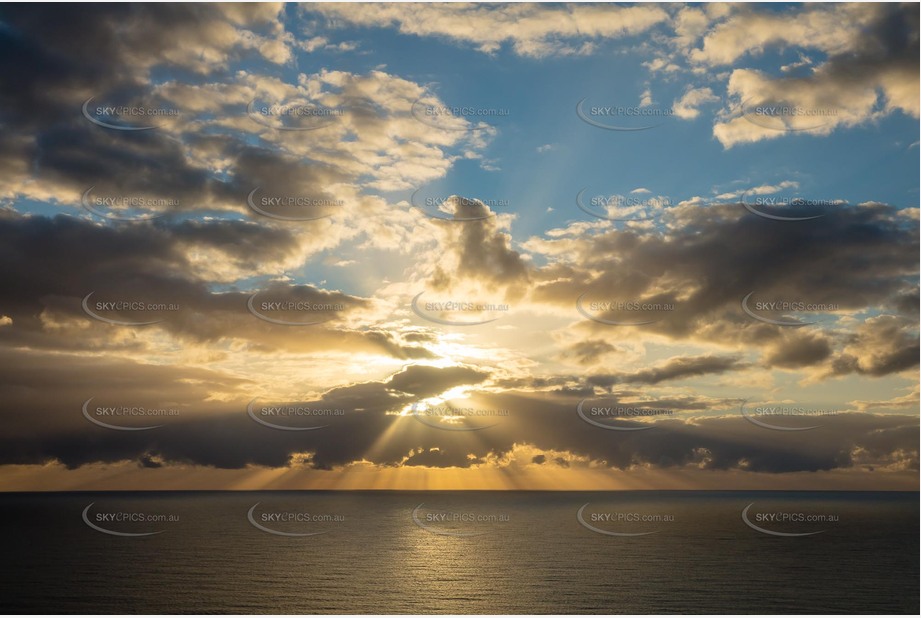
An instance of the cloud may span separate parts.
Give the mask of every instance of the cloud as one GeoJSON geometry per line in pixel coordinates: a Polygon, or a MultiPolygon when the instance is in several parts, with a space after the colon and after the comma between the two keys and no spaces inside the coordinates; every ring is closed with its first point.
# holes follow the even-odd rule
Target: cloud
{"type": "Polygon", "coordinates": [[[847,337],[847,343],[841,352],[832,362],[831,369],[834,374],[839,375],[854,373],[880,376],[907,370],[916,367],[921,355],[915,321],[909,321],[897,316],[881,315],[869,319],[858,326],[855,333],[847,337]]]}
{"type": "MultiPolygon", "coordinates": [[[[352,352],[395,354],[395,358],[424,358],[430,355],[418,346],[400,344],[392,334],[372,328],[354,329],[348,325],[353,316],[373,308],[370,299],[280,281],[257,290],[262,300],[341,306],[341,310],[317,314],[327,322],[311,327],[310,339],[292,338],[289,327],[277,326],[257,318],[246,310],[249,292],[209,290],[214,269],[197,267],[189,254],[210,253],[240,272],[261,273],[273,262],[281,264],[298,251],[299,245],[290,231],[237,221],[192,221],[109,228],[62,216],[54,218],[0,216],[0,257],[8,267],[0,277],[0,287],[5,290],[2,310],[13,322],[0,333],[0,340],[9,345],[85,350],[150,345],[153,332],[165,332],[185,343],[201,344],[235,340],[264,351],[283,349],[308,353],[320,345],[352,352]],[[162,320],[145,335],[139,332],[126,340],[113,335],[111,325],[90,318],[81,307],[81,300],[93,292],[93,302],[115,301],[173,305],[178,309],[147,312],[105,312],[105,316],[124,321],[162,320]]],[[[289,320],[304,320],[303,313],[296,317],[284,316],[289,320]]]]}
{"type": "Polygon", "coordinates": [[[640,104],[641,107],[646,107],[650,106],[654,104],[651,91],[648,87],[641,93],[640,104]]]}
{"type": "Polygon", "coordinates": [[[483,288],[488,292],[502,292],[507,298],[517,298],[523,293],[528,277],[528,263],[522,254],[513,248],[511,236],[506,230],[507,222],[487,204],[475,198],[455,197],[448,206],[454,214],[461,213],[470,220],[456,224],[448,223],[437,226],[440,246],[449,248],[440,252],[439,260],[430,277],[432,287],[439,290],[447,290],[467,284],[483,288]]]}
{"type": "Polygon", "coordinates": [[[758,55],[773,47],[810,47],[830,54],[843,53],[854,48],[862,28],[869,26],[881,10],[867,5],[840,5],[827,7],[811,5],[799,7],[792,7],[782,11],[760,11],[754,6],[737,11],[711,29],[703,38],[702,47],[691,51],[691,58],[696,62],[713,66],[732,64],[747,55],[758,55]]]}
{"type": "MultiPolygon", "coordinates": [[[[461,153],[476,158],[495,130],[486,123],[454,118],[452,126],[434,127],[421,122],[411,111],[418,101],[441,107],[445,103],[417,83],[378,70],[360,74],[326,70],[296,76],[292,83],[257,71],[231,67],[258,56],[271,62],[288,63],[293,40],[282,24],[283,5],[262,5],[248,8],[184,7],[156,10],[111,7],[78,14],[35,7],[7,12],[0,46],[24,60],[0,68],[0,118],[7,129],[0,141],[0,196],[15,203],[30,200],[51,203],[73,212],[87,199],[142,199],[160,204],[145,214],[177,216],[205,210],[257,217],[247,205],[247,195],[256,188],[282,195],[346,204],[322,225],[335,224],[324,234],[302,234],[302,245],[319,251],[361,234],[393,235],[397,213],[370,223],[368,210],[380,200],[362,192],[411,189],[444,176],[461,153]],[[139,105],[178,112],[151,131],[121,132],[99,127],[82,116],[80,109],[90,96],[96,105],[139,105]],[[254,121],[246,107],[257,100],[269,106],[293,103],[325,107],[340,112],[335,122],[312,131],[281,131],[254,121]],[[190,79],[152,79],[154,70],[195,73],[190,79]],[[143,45],[129,34],[143,29],[143,45]],[[177,36],[188,29],[196,35],[177,36]]],[[[110,208],[107,214],[124,215],[123,208],[110,208]]]]}
{"type": "MultiPolygon", "coordinates": [[[[584,422],[575,411],[579,396],[476,392],[476,386],[488,376],[462,368],[413,368],[384,380],[360,383],[327,391],[316,400],[297,402],[302,408],[343,410],[342,416],[324,418],[325,428],[308,432],[278,431],[259,425],[247,416],[245,397],[227,405],[192,399],[218,377],[199,372],[200,385],[189,386],[184,394],[189,406],[155,430],[134,432],[107,431],[87,422],[80,414],[81,399],[89,392],[80,374],[105,371],[104,362],[77,363],[75,375],[64,370],[72,359],[40,359],[47,375],[70,376],[67,390],[49,391],[34,400],[26,389],[32,381],[16,372],[3,380],[18,385],[0,407],[5,429],[0,458],[4,464],[45,464],[59,461],[72,469],[97,462],[137,461],[140,466],[190,465],[229,469],[257,466],[282,467],[305,465],[322,470],[339,468],[360,461],[383,468],[426,466],[434,469],[508,466],[523,445],[529,445],[528,463],[541,463],[533,455],[548,452],[559,465],[599,467],[614,470],[652,469],[677,470],[688,468],[777,474],[810,471],[880,468],[917,470],[917,417],[850,413],[824,418],[820,429],[797,433],[769,431],[750,424],[736,410],[722,416],[665,418],[642,425],[624,418],[625,426],[647,426],[648,430],[621,434],[613,441],[611,432],[584,422]],[[473,387],[470,400],[456,405],[510,411],[507,418],[480,432],[443,431],[396,411],[439,390],[462,385],[473,387]],[[43,422],[37,423],[35,414],[22,414],[41,407],[43,422]]],[[[107,405],[138,401],[138,394],[113,396],[112,384],[128,385],[130,372],[149,386],[144,401],[155,400],[157,381],[179,381],[181,373],[169,367],[153,372],[137,365],[105,375],[91,394],[107,405]]],[[[663,408],[673,405],[680,416],[681,402],[613,394],[585,405],[663,408]]],[[[256,411],[274,404],[270,396],[256,404],[256,411]]]]}
{"type": "MultiPolygon", "coordinates": [[[[529,268],[530,302],[564,311],[577,319],[576,302],[581,297],[583,309],[599,302],[641,303],[666,309],[627,312],[606,308],[588,312],[601,320],[650,323],[640,326],[612,326],[585,318],[579,323],[586,340],[616,332],[619,338],[660,336],[666,340],[761,350],[768,366],[789,367],[806,362],[842,373],[860,370],[880,375],[916,365],[917,329],[910,326],[914,296],[904,296],[918,274],[913,249],[918,246],[917,230],[892,207],[880,205],[853,206],[842,204],[827,208],[822,218],[799,226],[756,217],[737,204],[682,205],[668,209],[663,228],[620,228],[601,226],[589,230],[577,224],[547,238],[531,239],[523,245],[532,254],[550,256],[548,265],[529,268]],[[837,307],[824,318],[827,324],[793,334],[790,329],[753,319],[743,311],[741,300],[751,293],[752,302],[786,301],[837,307]],[[889,317],[867,318],[854,339],[834,321],[881,310],[889,317]],[[887,324],[886,337],[869,334],[887,324]],[[874,255],[874,260],[861,259],[861,255],[874,255]]],[[[764,315],[777,320],[790,313],[777,312],[764,315]]],[[[818,317],[808,313],[808,322],[818,317]]]]}
{"type": "Polygon", "coordinates": [[[717,195],[714,199],[721,200],[730,200],[737,199],[744,196],[754,196],[769,195],[780,192],[787,189],[795,189],[799,187],[799,182],[786,180],[776,184],[770,184],[760,185],[742,190],[727,192],[717,195]]]}
{"type": "Polygon", "coordinates": [[[618,351],[617,347],[603,340],[583,340],[570,345],[560,354],[565,358],[571,358],[581,365],[594,365],[607,356],[618,351]]]}
{"type": "Polygon", "coordinates": [[[911,391],[904,395],[894,397],[888,400],[878,401],[857,400],[851,403],[859,411],[866,412],[876,410],[914,410],[919,408],[919,385],[916,384],[906,390],[911,391]]]}
{"type": "Polygon", "coordinates": [[[813,333],[803,332],[788,332],[780,339],[771,344],[766,352],[765,361],[769,366],[790,369],[812,366],[821,363],[830,357],[832,352],[832,343],[827,337],[813,333]]]}
{"type": "Polygon", "coordinates": [[[672,108],[677,117],[688,120],[697,118],[700,114],[699,107],[706,104],[718,102],[721,100],[713,92],[710,88],[694,88],[689,90],[673,103],[672,108]]]}
{"type": "Polygon", "coordinates": [[[746,366],[738,357],[727,357],[700,356],[698,357],[679,357],[673,358],[658,366],[632,373],[624,373],[592,376],[587,379],[590,384],[607,388],[616,384],[642,384],[651,385],[658,384],[664,381],[677,380],[711,374],[719,374],[729,371],[737,370],[746,366]]]}
{"type": "MultiPolygon", "coordinates": [[[[281,431],[258,425],[247,414],[247,401],[261,392],[253,381],[236,379],[215,372],[81,358],[71,356],[31,355],[25,358],[4,352],[0,359],[7,368],[14,357],[19,369],[4,373],[3,381],[12,395],[0,405],[0,416],[5,424],[3,463],[37,463],[54,460],[73,468],[91,463],[135,460],[144,467],[184,464],[236,469],[251,465],[285,467],[295,454],[309,453],[310,465],[321,470],[370,457],[382,465],[395,465],[420,437],[407,435],[377,456],[370,454],[373,444],[395,422],[410,422],[421,430],[427,427],[417,421],[392,415],[403,406],[457,386],[482,382],[488,375],[472,368],[411,366],[384,380],[331,389],[313,401],[296,401],[302,409],[341,410],[341,416],[323,417],[324,433],[281,431]],[[92,396],[96,405],[144,407],[148,410],[175,405],[179,414],[160,419],[155,430],[129,432],[100,428],[81,416],[81,405],[92,396]],[[227,393],[229,389],[237,395],[232,405],[207,400],[212,389],[227,393]],[[52,392],[41,385],[55,382],[57,389],[52,392]]],[[[263,393],[255,406],[290,405],[263,393]]],[[[112,422],[121,426],[131,426],[131,420],[120,418],[112,422]]]]}
{"type": "Polygon", "coordinates": [[[575,5],[560,7],[530,4],[498,6],[451,4],[435,4],[419,7],[399,5],[360,6],[340,3],[305,6],[306,11],[323,15],[332,23],[339,22],[364,27],[397,28],[402,35],[433,36],[472,45],[480,52],[497,53],[506,42],[517,55],[537,58],[549,56],[591,53],[598,39],[612,39],[638,34],[667,19],[668,15],[664,8],[656,6],[575,5]]]}
{"type": "MultiPolygon", "coordinates": [[[[743,112],[777,103],[836,110],[815,136],[900,113],[917,116],[917,7],[856,5],[768,9],[747,6],[315,5],[293,9],[277,5],[136,8],[0,8],[0,48],[20,61],[0,66],[0,344],[1,419],[0,464],[89,468],[126,462],[141,471],[374,468],[497,470],[698,471],[762,474],[917,470],[917,392],[896,387],[915,382],[918,359],[918,212],[868,200],[858,205],[836,200],[807,222],[776,222],[748,212],[737,199],[800,189],[799,181],[745,181],[752,188],[685,200],[677,205],[641,186],[609,203],[608,213],[653,215],[645,221],[579,220],[561,204],[550,208],[566,223],[521,242],[511,233],[519,215],[542,214],[548,203],[515,203],[542,187],[524,188],[507,209],[483,196],[460,192],[444,200],[440,222],[412,207],[405,195],[446,178],[460,160],[472,170],[514,169],[488,148],[509,126],[451,115],[432,125],[413,110],[469,103],[451,90],[383,66],[358,72],[321,67],[324,58],[356,47],[312,26],[395,29],[403,37],[434,37],[487,54],[538,58],[596,53],[610,41],[647,33],[648,67],[669,84],[678,117],[696,119],[726,90],[732,107],[719,112],[713,132],[726,149],[789,133],[743,112]],[[736,405],[749,390],[834,390],[847,379],[873,393],[807,436],[774,435],[740,418],[736,405]],[[498,325],[463,329],[415,320],[408,301],[421,293],[513,305],[498,325]],[[94,125],[80,113],[89,96],[101,104],[119,102],[176,108],[180,115],[147,132],[120,132],[94,125]],[[261,406],[296,402],[345,412],[314,432],[287,432],[264,427],[246,415],[252,401],[261,406]],[[80,408],[91,397],[96,404],[176,408],[155,431],[119,432],[89,423],[80,408]],[[575,407],[585,398],[671,410],[665,418],[620,420],[645,431],[617,435],[580,420],[575,407]],[[510,412],[486,431],[441,431],[412,415],[412,405],[447,404],[510,412]],[[116,197],[151,200],[153,220],[121,221],[85,209],[85,200],[116,197]],[[306,128],[304,118],[253,118],[248,105],[300,105],[336,111],[328,124],[306,128]],[[768,319],[809,321],[791,328],[751,317],[741,299],[832,305],[815,311],[756,309],[768,319]],[[324,202],[322,218],[295,221],[305,205],[270,206],[275,197],[324,202]],[[297,13],[317,20],[298,38],[286,26],[297,13]],[[114,321],[152,319],[136,329],[89,316],[90,296],[94,310],[114,321]],[[585,301],[615,301],[586,318],[575,305],[585,301]],[[158,304],[151,310],[105,308],[115,300],[158,304]],[[617,309],[616,303],[653,305],[653,309],[617,309]],[[622,319],[643,324],[611,326],[603,320],[622,319]],[[258,203],[289,219],[260,214],[258,203]],[[691,82],[674,85],[686,69],[691,82]]],[[[664,86],[640,81],[644,104],[664,86]]],[[[132,212],[101,202],[110,215],[132,212]]],[[[455,430],[467,419],[440,420],[455,430]]],[[[537,141],[537,154],[558,147],[537,141]]]]}
{"type": "Polygon", "coordinates": [[[788,46],[819,50],[827,54],[827,60],[802,76],[775,77],[764,71],[746,68],[734,68],[728,82],[728,95],[736,102],[714,126],[714,135],[724,147],[782,137],[793,132],[826,136],[836,129],[857,126],[899,112],[919,118],[918,33],[918,6],[909,4],[893,5],[833,5],[804,7],[792,13],[780,12],[769,14],[745,10],[717,26],[705,38],[702,48],[692,51],[690,57],[695,62],[709,66],[733,63],[748,54],[760,54],[767,48],[788,46]],[[785,106],[797,111],[762,114],[757,110],[785,106]]]}

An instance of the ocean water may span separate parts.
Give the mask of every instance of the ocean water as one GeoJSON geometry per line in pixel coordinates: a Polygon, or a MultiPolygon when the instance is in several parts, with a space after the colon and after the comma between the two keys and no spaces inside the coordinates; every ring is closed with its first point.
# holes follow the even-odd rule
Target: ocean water
{"type": "Polygon", "coordinates": [[[807,613],[919,613],[919,497],[918,493],[751,492],[304,492],[136,492],[1,495],[3,573],[0,577],[0,601],[6,613],[807,613]]]}

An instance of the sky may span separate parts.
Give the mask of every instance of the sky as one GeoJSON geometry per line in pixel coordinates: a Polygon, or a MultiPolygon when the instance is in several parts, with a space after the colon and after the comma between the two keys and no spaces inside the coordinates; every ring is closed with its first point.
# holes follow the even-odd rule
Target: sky
{"type": "Polygon", "coordinates": [[[257,4],[5,5],[0,8],[0,397],[0,490],[213,489],[869,489],[918,490],[919,400],[919,9],[917,4],[257,4]]]}

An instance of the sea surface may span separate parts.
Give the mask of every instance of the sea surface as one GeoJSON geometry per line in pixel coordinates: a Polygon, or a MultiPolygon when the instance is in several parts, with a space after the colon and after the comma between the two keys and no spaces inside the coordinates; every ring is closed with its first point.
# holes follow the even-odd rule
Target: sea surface
{"type": "Polygon", "coordinates": [[[0,603],[5,613],[796,613],[919,614],[919,493],[881,492],[302,492],[186,492],[0,493],[3,529],[0,603]]]}

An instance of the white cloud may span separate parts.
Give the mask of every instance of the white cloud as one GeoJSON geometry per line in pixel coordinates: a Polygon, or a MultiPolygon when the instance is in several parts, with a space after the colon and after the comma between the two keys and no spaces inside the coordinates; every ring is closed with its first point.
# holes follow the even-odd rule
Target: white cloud
{"type": "Polygon", "coordinates": [[[713,135],[726,147],[796,134],[827,135],[837,129],[852,127],[874,121],[898,111],[917,118],[919,114],[919,79],[917,64],[917,33],[902,31],[913,17],[917,24],[917,9],[906,5],[860,4],[807,5],[775,11],[761,11],[749,6],[733,9],[731,14],[705,34],[699,47],[687,46],[687,39],[674,39],[685,46],[684,53],[701,76],[711,76],[715,67],[734,65],[728,76],[727,93],[733,104],[723,111],[714,127],[713,135]],[[800,59],[775,67],[783,77],[777,78],[769,67],[756,69],[738,66],[747,60],[760,57],[771,50],[793,49],[800,59]],[[798,108],[796,113],[754,114],[751,110],[763,106],[798,108]],[[808,50],[816,50],[828,58],[816,65],[808,50]]]}
{"type": "Polygon", "coordinates": [[[914,116],[918,115],[917,74],[913,84],[899,79],[894,73],[881,72],[871,75],[842,77],[829,71],[826,65],[808,78],[775,79],[759,71],[739,68],[733,72],[728,85],[728,94],[737,102],[732,110],[727,110],[714,127],[713,134],[727,149],[737,144],[778,138],[791,133],[818,135],[827,135],[840,127],[851,127],[876,120],[899,109],[914,116]],[[796,111],[786,112],[782,108],[796,111]]]}
{"type": "Polygon", "coordinates": [[[663,7],[650,4],[631,6],[579,4],[562,7],[534,4],[480,5],[474,4],[371,4],[330,3],[312,5],[304,10],[321,13],[336,21],[363,26],[397,27],[401,33],[420,36],[437,36],[474,45],[480,52],[497,53],[504,43],[509,43],[516,54],[524,56],[536,57],[593,53],[595,39],[618,38],[643,32],[668,18],[668,14],[663,7]]]}
{"type": "Polygon", "coordinates": [[[672,106],[675,116],[687,120],[696,118],[700,115],[699,107],[705,104],[719,102],[719,97],[715,95],[710,88],[698,88],[688,90],[682,97],[674,102],[672,106]]]}
{"type": "Polygon", "coordinates": [[[844,53],[853,49],[863,28],[870,24],[876,15],[878,9],[866,4],[842,4],[838,5],[810,6],[800,9],[764,12],[747,7],[734,13],[730,18],[719,24],[707,33],[700,48],[691,50],[690,57],[693,62],[713,66],[733,64],[745,55],[761,55],[769,47],[806,47],[820,50],[828,54],[844,53]]]}
{"type": "Polygon", "coordinates": [[[647,87],[641,94],[640,103],[640,107],[648,107],[653,105],[654,103],[652,96],[651,89],[647,87]]]}
{"type": "Polygon", "coordinates": [[[799,187],[799,182],[786,180],[773,185],[761,185],[753,187],[740,191],[727,192],[720,194],[715,197],[716,200],[730,200],[738,198],[743,195],[768,195],[776,193],[786,189],[794,189],[799,187]]]}

